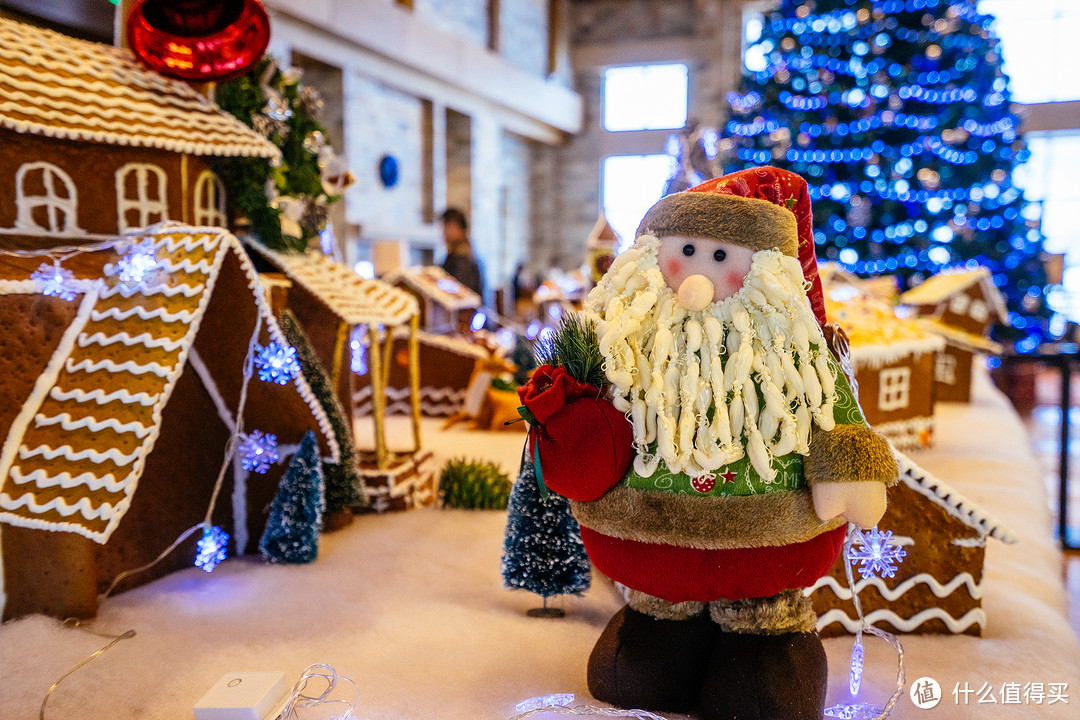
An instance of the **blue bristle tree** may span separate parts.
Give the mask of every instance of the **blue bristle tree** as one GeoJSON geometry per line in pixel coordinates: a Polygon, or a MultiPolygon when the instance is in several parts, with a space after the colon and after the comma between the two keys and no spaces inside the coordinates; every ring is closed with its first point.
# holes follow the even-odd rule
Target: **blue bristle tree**
{"type": "Polygon", "coordinates": [[[564,594],[580,594],[590,587],[590,563],[583,545],[578,524],[571,514],[568,500],[552,493],[546,500],[541,497],[533,464],[525,462],[510,494],[501,568],[505,586],[512,589],[524,589],[544,597],[544,608],[529,613],[540,616],[561,615],[561,611],[548,609],[546,603],[548,597],[564,594]]]}
{"type": "Polygon", "coordinates": [[[318,555],[318,547],[325,504],[325,488],[315,432],[308,431],[304,437],[297,452],[280,482],[278,491],[273,501],[269,518],[258,547],[265,560],[276,563],[306,563],[314,561],[318,555]]]}

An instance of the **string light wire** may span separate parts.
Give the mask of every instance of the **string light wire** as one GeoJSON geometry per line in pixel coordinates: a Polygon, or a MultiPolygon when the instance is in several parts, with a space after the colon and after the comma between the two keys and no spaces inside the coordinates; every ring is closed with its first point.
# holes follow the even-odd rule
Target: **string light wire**
{"type": "MultiPolygon", "coordinates": [[[[87,630],[93,634],[112,638],[110,642],[85,658],[62,675],[49,687],[41,703],[39,711],[39,720],[44,720],[47,703],[52,694],[65,679],[123,640],[135,637],[136,633],[135,629],[130,629],[118,636],[104,635],[87,630]]],[[[65,625],[85,630],[79,626],[78,622],[65,621],[65,625]]]]}

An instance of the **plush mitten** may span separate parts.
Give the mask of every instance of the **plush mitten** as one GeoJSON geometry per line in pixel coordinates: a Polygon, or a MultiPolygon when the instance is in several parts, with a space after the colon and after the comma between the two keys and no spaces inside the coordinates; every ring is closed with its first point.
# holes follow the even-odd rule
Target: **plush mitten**
{"type": "Polygon", "coordinates": [[[539,458],[538,474],[550,490],[570,499],[581,501],[596,500],[621,480],[628,470],[633,458],[633,430],[625,416],[606,400],[595,386],[579,382],[566,373],[564,368],[545,365],[537,369],[530,381],[518,390],[530,424],[530,446],[539,458]]]}

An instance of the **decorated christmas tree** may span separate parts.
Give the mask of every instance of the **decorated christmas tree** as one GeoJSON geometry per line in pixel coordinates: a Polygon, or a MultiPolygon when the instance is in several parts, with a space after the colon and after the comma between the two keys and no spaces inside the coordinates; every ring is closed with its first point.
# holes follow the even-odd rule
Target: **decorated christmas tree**
{"type": "Polygon", "coordinates": [[[315,90],[301,84],[301,72],[295,68],[280,68],[272,57],[267,56],[246,74],[217,86],[216,100],[221,107],[263,135],[281,149],[282,161],[278,166],[263,158],[228,158],[222,169],[221,175],[235,210],[247,220],[255,237],[272,249],[287,252],[301,252],[326,228],[328,205],[337,200],[343,187],[349,183],[347,170],[328,145],[324,129],[316,118],[324,103],[315,90]]]}
{"type": "MultiPolygon", "coordinates": [[[[835,261],[861,275],[897,274],[907,287],[947,267],[982,265],[990,269],[1007,302],[1019,349],[1031,348],[1043,336],[1049,312],[1045,303],[1040,230],[1013,179],[1013,167],[1027,159],[1017,117],[1010,107],[1009,79],[1003,74],[999,41],[992,31],[992,18],[977,11],[975,0],[784,0],[765,18],[756,49],[765,60],[764,70],[748,73],[740,90],[729,94],[731,117],[721,131],[712,168],[714,175],[768,163],[796,172],[810,180],[819,258],[835,261]]],[[[687,130],[679,173],[702,173],[694,151],[709,138],[687,130]]]]}
{"type": "Polygon", "coordinates": [[[526,590],[542,596],[545,602],[544,610],[530,611],[530,614],[545,615],[547,597],[563,594],[580,594],[590,587],[590,563],[581,540],[578,524],[571,514],[568,500],[553,493],[543,500],[532,462],[525,462],[510,494],[507,523],[501,569],[506,587],[526,590]]]}
{"type": "Polygon", "coordinates": [[[310,430],[304,437],[297,452],[280,482],[278,491],[273,501],[266,528],[260,540],[259,547],[264,559],[276,563],[307,563],[316,560],[325,502],[324,484],[316,436],[310,430]]]}

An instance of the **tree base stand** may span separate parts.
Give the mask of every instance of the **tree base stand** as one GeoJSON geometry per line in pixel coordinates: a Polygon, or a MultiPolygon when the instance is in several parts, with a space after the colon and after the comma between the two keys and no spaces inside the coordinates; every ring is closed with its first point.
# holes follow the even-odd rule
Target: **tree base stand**
{"type": "Polygon", "coordinates": [[[530,617],[547,618],[561,618],[565,616],[565,611],[560,608],[549,608],[547,604],[547,597],[543,597],[543,607],[539,608],[535,608],[528,610],[526,614],[530,617]]]}

